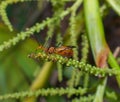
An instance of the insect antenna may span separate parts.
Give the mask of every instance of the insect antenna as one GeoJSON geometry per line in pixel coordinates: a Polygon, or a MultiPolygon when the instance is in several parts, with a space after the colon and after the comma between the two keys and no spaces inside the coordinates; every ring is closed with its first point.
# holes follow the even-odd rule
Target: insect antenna
{"type": "Polygon", "coordinates": [[[57,45],[56,43],[56,47],[59,47],[63,45],[62,41],[61,43],[60,41],[57,45]]]}
{"type": "Polygon", "coordinates": [[[47,38],[43,46],[46,48],[49,48],[50,44],[51,44],[52,38],[50,37],[48,38],[47,38]]]}

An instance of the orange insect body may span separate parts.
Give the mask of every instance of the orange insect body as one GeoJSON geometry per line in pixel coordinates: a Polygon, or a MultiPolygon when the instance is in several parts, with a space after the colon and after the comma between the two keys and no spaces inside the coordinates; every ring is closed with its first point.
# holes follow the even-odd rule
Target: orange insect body
{"type": "Polygon", "coordinates": [[[46,53],[53,54],[53,53],[56,54],[60,55],[64,57],[68,57],[69,58],[73,56],[73,48],[72,50],[73,46],[61,46],[56,48],[54,47],[45,48],[41,46],[39,46],[38,49],[41,49],[45,51],[46,53]]]}

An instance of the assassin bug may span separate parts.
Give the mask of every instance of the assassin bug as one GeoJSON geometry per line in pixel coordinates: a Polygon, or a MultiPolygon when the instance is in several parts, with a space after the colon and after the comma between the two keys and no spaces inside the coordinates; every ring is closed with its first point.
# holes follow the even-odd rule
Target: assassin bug
{"type": "Polygon", "coordinates": [[[64,46],[56,47],[52,47],[46,48],[42,46],[40,46],[36,49],[41,49],[47,53],[50,54],[56,54],[60,55],[64,57],[70,58],[73,57],[73,48],[75,48],[75,46],[64,46]]]}
{"type": "Polygon", "coordinates": [[[58,46],[60,47],[52,47],[54,46],[50,47],[43,47],[45,46],[49,46],[50,43],[47,42],[51,42],[51,38],[50,38],[45,42],[44,46],[40,45],[37,49],[40,49],[44,51],[49,54],[56,54],[60,55],[64,57],[70,58],[73,57],[73,48],[75,48],[75,46],[60,46],[63,44],[59,43],[58,46]]]}

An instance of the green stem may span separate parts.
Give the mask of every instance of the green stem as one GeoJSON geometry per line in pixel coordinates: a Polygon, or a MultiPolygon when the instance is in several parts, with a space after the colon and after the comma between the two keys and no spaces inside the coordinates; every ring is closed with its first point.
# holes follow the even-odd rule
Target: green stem
{"type": "MultiPolygon", "coordinates": [[[[112,53],[110,51],[108,58],[108,62],[111,67],[117,70],[120,70],[120,67],[114,57],[112,53]]],[[[120,75],[117,75],[116,78],[119,86],[120,88],[120,75]]]]}
{"type": "MultiPolygon", "coordinates": [[[[53,63],[51,62],[46,62],[41,70],[36,78],[33,82],[30,88],[30,90],[35,91],[39,89],[44,87],[50,75],[53,68],[52,67],[53,63]]],[[[36,97],[33,96],[33,97],[26,98],[24,101],[25,102],[35,102],[36,98],[36,97]]]]}
{"type": "Polygon", "coordinates": [[[105,0],[109,3],[107,4],[111,4],[110,5],[116,12],[120,17],[120,0],[105,0]]]}
{"type": "Polygon", "coordinates": [[[107,77],[103,79],[102,83],[98,85],[96,93],[96,95],[93,102],[103,102],[104,91],[106,86],[107,78],[107,77]]]}
{"type": "Polygon", "coordinates": [[[109,49],[108,47],[105,39],[103,26],[102,21],[100,14],[100,10],[99,5],[97,0],[91,0],[93,1],[88,0],[84,0],[84,8],[85,16],[86,26],[88,34],[88,36],[90,43],[91,47],[95,62],[97,66],[102,67],[105,65],[107,57],[108,51],[109,53],[109,49]],[[101,62],[102,58],[103,59],[105,59],[105,62],[104,60],[102,64],[101,62]]]}
{"type": "MultiPolygon", "coordinates": [[[[107,67],[107,56],[109,52],[109,48],[108,47],[105,39],[103,26],[101,17],[100,12],[99,4],[98,0],[84,0],[84,8],[85,16],[86,26],[88,34],[88,39],[89,37],[90,44],[94,58],[96,65],[100,67],[107,67]]],[[[105,77],[102,82],[102,84],[100,84],[97,86],[96,95],[93,102],[103,102],[103,97],[105,89],[107,78],[108,77],[105,77]]]]}

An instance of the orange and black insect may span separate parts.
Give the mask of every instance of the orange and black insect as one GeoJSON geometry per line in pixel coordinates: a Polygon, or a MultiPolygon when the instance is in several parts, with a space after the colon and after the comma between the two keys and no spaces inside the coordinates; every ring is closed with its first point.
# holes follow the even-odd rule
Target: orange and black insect
{"type": "Polygon", "coordinates": [[[42,46],[40,46],[36,49],[41,49],[45,51],[46,53],[51,54],[56,54],[61,55],[61,56],[70,58],[73,57],[73,48],[75,48],[75,46],[64,46],[56,47],[52,47],[46,48],[42,46]]]}

